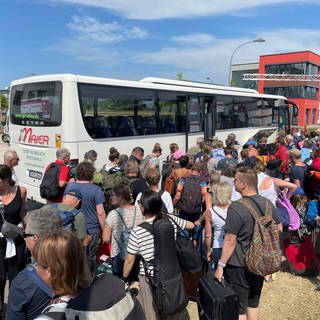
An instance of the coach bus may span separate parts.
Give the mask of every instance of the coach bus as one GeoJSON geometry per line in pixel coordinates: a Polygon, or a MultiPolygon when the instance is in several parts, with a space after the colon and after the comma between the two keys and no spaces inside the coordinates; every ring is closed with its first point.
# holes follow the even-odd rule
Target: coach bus
{"type": "Polygon", "coordinates": [[[130,81],[65,74],[30,76],[12,82],[10,93],[10,132],[11,146],[19,153],[20,163],[16,170],[20,182],[27,187],[29,199],[40,200],[39,185],[46,165],[55,160],[56,149],[62,147],[68,148],[71,153],[71,165],[81,161],[88,150],[93,149],[98,152],[97,169],[100,169],[107,160],[110,147],[114,146],[123,154],[129,154],[136,145],[144,148],[145,154],[149,154],[156,142],[161,144],[164,155],[169,154],[169,143],[176,142],[183,151],[195,144],[196,138],[203,135],[207,138],[215,134],[224,141],[229,133],[235,133],[240,144],[244,144],[249,138],[258,138],[264,135],[274,140],[279,126],[289,126],[292,116],[290,104],[285,97],[259,93],[254,90],[183,81],[154,78],[146,78],[140,81],[130,81]]]}

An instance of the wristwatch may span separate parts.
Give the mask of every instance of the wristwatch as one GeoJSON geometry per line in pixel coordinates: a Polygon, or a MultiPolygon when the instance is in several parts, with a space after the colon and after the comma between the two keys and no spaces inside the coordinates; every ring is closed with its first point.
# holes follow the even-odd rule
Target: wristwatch
{"type": "Polygon", "coordinates": [[[225,268],[226,266],[225,262],[224,264],[220,259],[218,262],[218,266],[222,268],[225,268]]]}

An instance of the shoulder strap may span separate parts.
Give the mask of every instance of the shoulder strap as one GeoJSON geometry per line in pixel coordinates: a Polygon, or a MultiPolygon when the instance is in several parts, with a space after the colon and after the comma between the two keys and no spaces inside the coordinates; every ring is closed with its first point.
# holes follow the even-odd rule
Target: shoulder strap
{"type": "Polygon", "coordinates": [[[171,216],[172,215],[167,215],[167,216],[176,226],[178,230],[183,232],[184,231],[177,223],[171,216]]]}
{"type": "Polygon", "coordinates": [[[139,225],[139,226],[143,228],[153,235],[153,225],[151,225],[151,224],[147,222],[144,222],[139,225]]]}
{"type": "Polygon", "coordinates": [[[249,210],[250,213],[255,220],[261,216],[262,215],[258,214],[262,212],[257,208],[255,201],[254,204],[251,198],[250,200],[249,197],[247,197],[239,200],[238,201],[249,210]],[[251,205],[249,203],[250,201],[251,205]],[[255,210],[256,209],[258,210],[255,210]]]}
{"type": "Polygon", "coordinates": [[[4,206],[1,195],[0,198],[0,214],[3,222],[5,221],[4,214],[5,209],[4,211],[4,206]]]}
{"type": "Polygon", "coordinates": [[[222,218],[222,214],[221,216],[217,211],[212,208],[212,209],[215,213],[221,220],[226,221],[226,220],[223,216],[222,218]]]}
{"type": "Polygon", "coordinates": [[[115,211],[117,212],[119,217],[120,217],[120,219],[125,227],[126,231],[128,229],[123,217],[122,218],[122,213],[121,215],[120,210],[116,209],[115,211]]]}
{"type": "Polygon", "coordinates": [[[52,298],[53,296],[53,294],[51,288],[40,278],[35,269],[33,265],[27,267],[21,271],[25,275],[37,285],[48,297],[52,298]]]}

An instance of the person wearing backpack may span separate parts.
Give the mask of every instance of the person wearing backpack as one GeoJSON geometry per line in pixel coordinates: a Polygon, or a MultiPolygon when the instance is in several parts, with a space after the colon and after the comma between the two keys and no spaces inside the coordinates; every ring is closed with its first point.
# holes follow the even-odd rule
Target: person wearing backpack
{"type": "Polygon", "coordinates": [[[153,320],[161,318],[170,319],[165,317],[171,315],[177,316],[177,319],[186,319],[186,311],[185,307],[188,301],[186,292],[183,285],[183,281],[177,253],[175,241],[178,230],[178,226],[182,229],[190,229],[194,228],[194,224],[173,215],[169,215],[165,217],[161,214],[162,200],[160,194],[151,190],[147,190],[142,194],[139,205],[146,222],[134,227],[130,235],[127,251],[128,251],[123,270],[123,280],[127,281],[135,262],[137,256],[141,256],[139,275],[139,294],[138,298],[142,306],[147,320],[153,320]]]}
{"type": "Polygon", "coordinates": [[[69,189],[64,195],[62,203],[52,203],[44,206],[43,208],[47,208],[52,211],[59,215],[61,219],[63,229],[71,231],[75,233],[79,240],[81,240],[84,246],[86,247],[93,237],[87,234],[84,215],[79,209],[81,204],[82,196],[80,191],[76,189],[69,189]]]}
{"type": "Polygon", "coordinates": [[[70,178],[69,174],[71,169],[68,166],[70,159],[70,150],[63,148],[61,148],[56,151],[56,161],[48,165],[45,170],[40,186],[40,194],[42,198],[46,199],[48,203],[51,202],[60,203],[62,200],[64,192],[70,178]]]}
{"type": "Polygon", "coordinates": [[[86,248],[89,268],[91,273],[94,275],[97,267],[97,255],[99,246],[101,239],[101,232],[104,226],[106,215],[103,204],[105,200],[103,192],[99,186],[95,185],[92,181],[95,171],[93,164],[89,162],[81,162],[77,167],[76,175],[77,177],[77,181],[73,183],[69,183],[65,191],[66,195],[70,190],[78,190],[81,194],[81,198],[82,196],[80,211],[84,214],[87,234],[91,236],[91,239],[86,248]]]}
{"type": "Polygon", "coordinates": [[[186,220],[193,222],[198,220],[202,212],[202,207],[203,201],[207,193],[207,185],[205,181],[201,181],[201,176],[200,178],[202,168],[200,163],[196,163],[192,165],[190,175],[185,178],[181,178],[177,186],[177,190],[175,195],[173,199],[173,205],[179,209],[179,217],[186,220]]]}
{"type": "Polygon", "coordinates": [[[220,283],[224,278],[233,285],[233,289],[239,294],[239,320],[247,319],[254,320],[259,320],[259,311],[258,306],[264,279],[264,275],[270,274],[276,271],[275,269],[280,268],[281,258],[282,254],[280,246],[279,232],[282,228],[276,209],[269,200],[257,194],[257,176],[255,171],[247,167],[239,167],[234,180],[236,190],[242,195],[242,199],[232,202],[228,209],[225,227],[225,237],[223,243],[222,253],[215,273],[215,277],[220,283]],[[273,250],[269,247],[265,246],[264,240],[254,241],[250,241],[257,236],[256,230],[259,232],[258,224],[263,218],[262,225],[268,226],[264,231],[264,235],[269,240],[273,250]],[[259,276],[256,269],[253,273],[252,258],[258,263],[263,259],[269,258],[259,265],[259,276]],[[253,249],[255,244],[261,245],[262,252],[256,256],[251,255],[253,249]]]}
{"type": "Polygon", "coordinates": [[[135,207],[132,203],[133,203],[130,187],[124,184],[120,184],[112,189],[112,204],[118,208],[109,212],[105,221],[102,236],[103,242],[111,243],[111,257],[113,274],[121,278],[122,274],[124,261],[127,253],[127,245],[129,237],[133,227],[139,224],[143,221],[143,217],[140,208],[135,207]]]}
{"type": "MultiPolygon", "coordinates": [[[[24,269],[17,274],[11,283],[6,310],[6,319],[9,320],[13,319],[20,320],[33,319],[37,317],[48,304],[53,296],[52,292],[49,286],[46,285],[36,273],[33,258],[32,262],[24,269]]],[[[41,209],[32,210],[28,212],[24,219],[25,227],[23,235],[26,245],[31,254],[33,253],[33,249],[37,241],[51,232],[55,232],[62,229],[61,220],[58,215],[47,208],[42,207],[41,209]]]]}

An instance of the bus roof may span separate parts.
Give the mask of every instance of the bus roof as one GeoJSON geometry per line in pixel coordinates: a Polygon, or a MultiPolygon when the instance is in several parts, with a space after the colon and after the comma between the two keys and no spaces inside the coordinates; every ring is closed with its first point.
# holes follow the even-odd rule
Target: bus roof
{"type": "Polygon", "coordinates": [[[181,80],[175,80],[162,78],[152,77],[147,77],[140,80],[142,82],[160,84],[165,84],[189,87],[205,88],[209,89],[213,89],[230,91],[243,92],[258,93],[258,91],[251,89],[235,87],[231,87],[222,85],[213,84],[200,82],[181,80]]]}
{"type": "Polygon", "coordinates": [[[73,74],[49,74],[45,75],[39,75],[31,76],[15,80],[11,83],[11,87],[16,85],[20,85],[25,83],[42,82],[51,81],[74,82],[95,84],[139,88],[164,90],[206,94],[211,95],[217,94],[224,95],[250,97],[257,97],[263,99],[274,99],[287,100],[287,98],[283,96],[267,94],[261,94],[252,89],[246,89],[216,85],[185,81],[174,80],[158,78],[145,78],[140,81],[125,80],[97,77],[77,75],[73,74]],[[160,79],[161,83],[153,82],[154,79],[160,79]]]}

